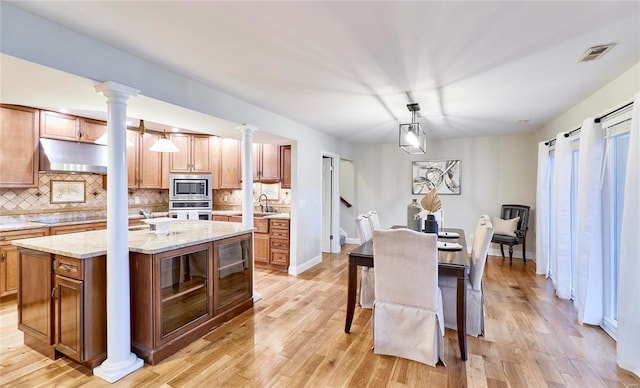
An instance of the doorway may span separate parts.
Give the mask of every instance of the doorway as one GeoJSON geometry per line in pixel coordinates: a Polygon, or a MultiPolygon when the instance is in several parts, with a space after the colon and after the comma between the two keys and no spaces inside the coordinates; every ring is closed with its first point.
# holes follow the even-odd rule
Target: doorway
{"type": "Polygon", "coordinates": [[[338,209],[339,167],[339,159],[338,155],[323,152],[322,168],[323,170],[322,186],[322,252],[335,253],[340,252],[339,235],[339,227],[338,223],[339,217],[338,209]]]}

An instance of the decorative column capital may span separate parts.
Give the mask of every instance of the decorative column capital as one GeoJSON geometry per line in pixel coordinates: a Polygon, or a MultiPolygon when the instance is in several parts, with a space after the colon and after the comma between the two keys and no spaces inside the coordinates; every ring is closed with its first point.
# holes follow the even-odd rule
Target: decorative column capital
{"type": "Polygon", "coordinates": [[[95,84],[94,86],[97,93],[101,93],[109,98],[122,98],[126,101],[130,96],[138,96],[139,90],[126,86],[110,81],[95,84]]]}
{"type": "Polygon", "coordinates": [[[243,125],[236,127],[243,135],[251,135],[256,132],[260,129],[258,126],[247,124],[243,124],[243,125]]]}

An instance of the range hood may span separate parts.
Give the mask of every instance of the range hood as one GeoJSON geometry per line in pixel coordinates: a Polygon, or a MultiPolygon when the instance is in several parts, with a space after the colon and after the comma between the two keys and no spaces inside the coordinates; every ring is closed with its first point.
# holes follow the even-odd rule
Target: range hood
{"type": "Polygon", "coordinates": [[[107,146],[102,145],[69,141],[40,138],[40,171],[49,172],[70,172],[92,174],[101,174],[103,175],[107,173],[107,163],[108,157],[107,150],[107,146]]]}

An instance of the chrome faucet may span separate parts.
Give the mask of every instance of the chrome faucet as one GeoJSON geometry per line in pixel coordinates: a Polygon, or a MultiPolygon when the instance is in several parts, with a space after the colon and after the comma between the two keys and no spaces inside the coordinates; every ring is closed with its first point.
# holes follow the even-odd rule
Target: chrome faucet
{"type": "Polygon", "coordinates": [[[258,201],[258,202],[260,205],[261,212],[269,212],[268,199],[267,195],[263,193],[264,194],[260,194],[258,201]],[[265,200],[265,205],[260,204],[263,196],[265,200]]]}
{"type": "Polygon", "coordinates": [[[154,214],[153,216],[152,212],[141,209],[139,212],[139,214],[144,216],[147,219],[152,219],[154,218],[154,214]]]}

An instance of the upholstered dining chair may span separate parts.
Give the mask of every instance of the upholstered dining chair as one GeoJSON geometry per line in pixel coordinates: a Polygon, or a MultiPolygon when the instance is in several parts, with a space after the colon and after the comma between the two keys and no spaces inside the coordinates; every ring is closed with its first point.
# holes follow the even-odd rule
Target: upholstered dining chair
{"type": "Polygon", "coordinates": [[[367,213],[367,218],[369,221],[371,228],[372,231],[381,229],[381,228],[377,212],[373,210],[367,213]]]}
{"type": "MultiPolygon", "coordinates": [[[[361,271],[360,290],[360,304],[362,308],[373,308],[374,296],[374,287],[375,277],[373,268],[363,267],[361,271]]],[[[361,214],[356,219],[356,227],[360,240],[361,244],[372,239],[372,231],[370,223],[367,216],[361,214]]]]}
{"type": "Polygon", "coordinates": [[[530,207],[525,205],[519,205],[510,204],[501,206],[501,217],[493,217],[494,234],[491,242],[500,244],[501,253],[504,260],[505,257],[504,252],[504,245],[509,245],[509,264],[512,265],[513,249],[515,245],[522,245],[522,252],[524,264],[526,264],[526,236],[528,229],[528,223],[530,207]]]}
{"type": "MultiPolygon", "coordinates": [[[[466,333],[475,337],[484,334],[484,302],[482,284],[482,278],[489,248],[493,234],[493,227],[490,219],[488,215],[483,215],[477,223],[474,234],[474,240],[471,253],[471,261],[469,278],[466,291],[467,300],[466,313],[466,333]]],[[[457,278],[454,276],[449,276],[439,275],[438,283],[442,293],[444,316],[444,323],[445,327],[457,330],[457,278]]]]}
{"type": "Polygon", "coordinates": [[[374,353],[389,355],[405,358],[435,366],[439,360],[444,361],[442,299],[438,284],[438,259],[436,235],[417,232],[409,229],[397,229],[393,230],[374,230],[373,237],[374,265],[376,270],[375,297],[373,316],[373,331],[374,353]]]}

